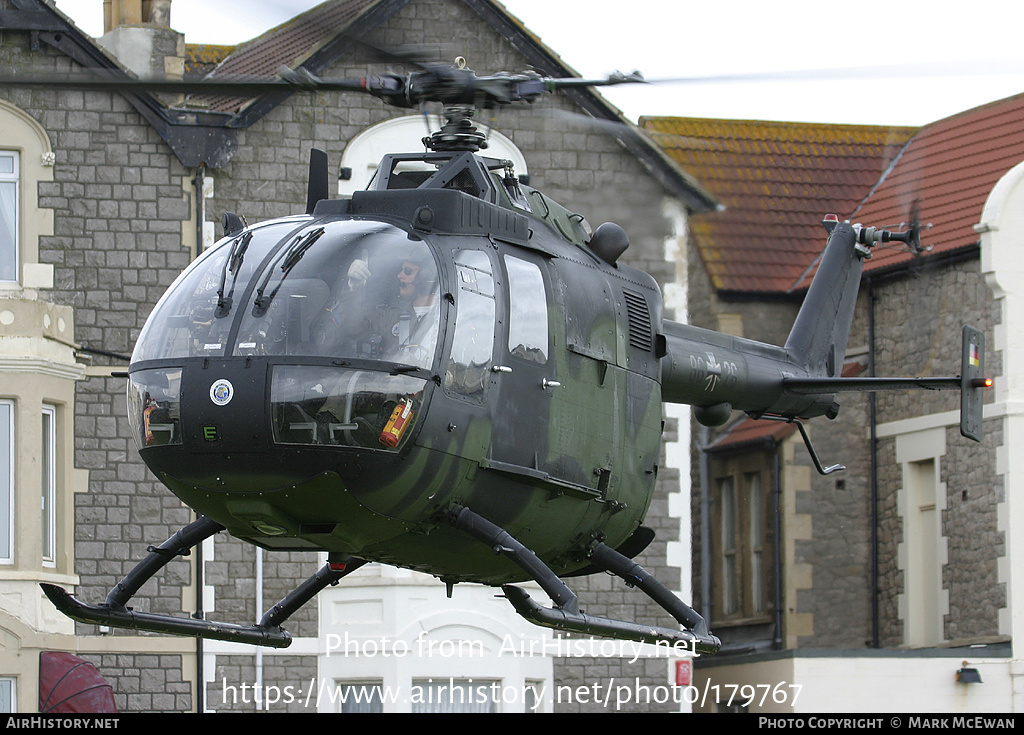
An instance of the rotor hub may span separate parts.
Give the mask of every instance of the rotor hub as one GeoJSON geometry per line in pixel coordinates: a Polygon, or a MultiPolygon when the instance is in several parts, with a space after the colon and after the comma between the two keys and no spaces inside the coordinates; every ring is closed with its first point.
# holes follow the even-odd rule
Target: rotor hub
{"type": "Polygon", "coordinates": [[[468,151],[475,152],[488,147],[486,136],[477,129],[471,120],[476,110],[471,106],[446,106],[443,112],[446,121],[439,130],[422,140],[426,147],[435,152],[450,151],[468,151]]]}

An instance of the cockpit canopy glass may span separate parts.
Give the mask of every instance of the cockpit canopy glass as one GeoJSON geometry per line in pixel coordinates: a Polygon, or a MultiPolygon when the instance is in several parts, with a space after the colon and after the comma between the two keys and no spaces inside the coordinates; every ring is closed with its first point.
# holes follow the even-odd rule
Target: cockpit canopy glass
{"type": "Polygon", "coordinates": [[[440,321],[439,280],[436,262],[426,243],[389,224],[369,221],[318,222],[308,219],[249,229],[237,237],[224,240],[197,260],[174,284],[154,310],[139,339],[132,361],[203,356],[310,356],[364,358],[429,368],[434,358],[440,321]]]}

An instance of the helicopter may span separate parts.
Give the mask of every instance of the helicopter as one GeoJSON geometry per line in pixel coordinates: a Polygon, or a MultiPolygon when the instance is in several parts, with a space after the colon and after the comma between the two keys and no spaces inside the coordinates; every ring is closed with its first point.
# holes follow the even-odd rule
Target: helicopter
{"type": "MultiPolygon", "coordinates": [[[[697,422],[717,427],[738,411],[753,417],[796,423],[818,472],[830,474],[815,453],[801,421],[837,415],[839,392],[916,388],[961,390],[963,436],[980,441],[985,349],[983,333],[964,327],[960,376],[932,378],[843,378],[840,373],[865,257],[880,243],[899,242],[920,249],[920,227],[897,232],[823,216],[827,244],[786,343],[779,347],[666,320],[655,278],[620,261],[630,245],[627,232],[610,222],[591,230],[585,219],[520,181],[509,161],[485,156],[486,139],[472,121],[478,109],[534,100],[564,87],[641,82],[639,75],[616,75],[603,80],[551,79],[532,72],[479,76],[460,64],[352,80],[329,80],[289,69],[260,90],[329,89],[368,93],[397,108],[440,102],[446,121],[425,140],[426,152],[385,155],[369,188],[343,200],[329,198],[326,155],[311,151],[306,212],[250,225],[227,212],[223,239],[192,262],[160,299],[139,336],[127,373],[128,414],[140,455],[156,477],[199,516],[147,555],[97,606],[81,602],[57,585],[41,585],[58,610],[79,622],[284,648],[292,641],[282,623],[318,593],[370,561],[432,574],[448,586],[469,582],[495,586],[528,621],[556,630],[652,643],[683,644],[695,653],[712,654],[722,645],[701,616],[633,560],[655,537],[644,521],[657,479],[664,402],[691,405],[697,422]],[[131,597],[171,560],[221,531],[268,550],[327,552],[327,564],[250,626],[131,610],[131,597]],[[680,623],[678,629],[587,615],[565,579],[609,571],[646,594],[680,623]],[[516,585],[535,581],[552,600],[547,608],[516,585]]],[[[169,83],[165,91],[186,90],[193,84],[169,83]]]]}

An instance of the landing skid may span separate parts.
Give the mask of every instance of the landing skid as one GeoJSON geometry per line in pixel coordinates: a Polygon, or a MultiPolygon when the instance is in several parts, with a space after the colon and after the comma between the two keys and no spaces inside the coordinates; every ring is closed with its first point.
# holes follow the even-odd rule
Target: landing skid
{"type": "MultiPolygon", "coordinates": [[[[683,628],[679,630],[588,615],[580,611],[576,594],[530,550],[505,531],[467,508],[454,508],[449,518],[454,526],[510,558],[540,584],[556,606],[548,609],[533,601],[523,589],[507,584],[501,589],[519,614],[534,624],[564,631],[654,644],[665,643],[697,653],[714,654],[720,649],[720,640],[709,632],[705,620],[632,560],[600,542],[591,551],[590,562],[593,567],[613,573],[643,591],[678,621],[683,628]]],[[[182,554],[225,528],[202,516],[150,552],[108,595],[100,606],[83,603],[57,585],[41,584],[44,593],[62,613],[79,622],[127,629],[281,648],[290,646],[291,636],[280,625],[321,591],[365,564],[366,560],[330,554],[328,563],[264,614],[259,623],[251,626],[137,611],[126,605],[144,584],[177,556],[182,554]]]]}
{"type": "Polygon", "coordinates": [[[507,557],[527,572],[544,590],[555,604],[555,608],[546,608],[531,599],[525,591],[512,585],[502,586],[503,593],[519,614],[532,623],[562,631],[601,636],[653,644],[664,643],[697,653],[714,654],[721,648],[721,641],[710,633],[706,621],[635,562],[602,543],[598,543],[592,551],[590,560],[593,565],[621,577],[628,585],[638,587],[677,620],[684,629],[679,630],[588,615],[580,611],[577,597],[567,585],[530,550],[501,528],[466,508],[454,508],[450,517],[454,525],[507,557]]]}
{"type": "Polygon", "coordinates": [[[257,625],[248,626],[198,619],[135,611],[127,605],[132,596],[152,577],[176,556],[186,554],[191,548],[225,528],[203,516],[179,531],[158,547],[151,548],[149,556],[137,565],[108,595],[102,605],[89,605],[78,600],[62,588],[51,584],[41,584],[44,593],[62,613],[79,622],[144,631],[179,635],[280,648],[287,648],[291,642],[291,635],[280,627],[284,621],[322,590],[366,563],[363,559],[349,558],[344,566],[336,560],[329,560],[326,565],[268,611],[257,625]]]}

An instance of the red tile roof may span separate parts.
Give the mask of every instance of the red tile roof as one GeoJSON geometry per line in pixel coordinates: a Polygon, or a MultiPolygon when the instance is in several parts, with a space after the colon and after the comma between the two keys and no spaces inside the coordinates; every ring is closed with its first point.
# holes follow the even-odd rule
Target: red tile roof
{"type": "Polygon", "coordinates": [[[844,218],[854,211],[915,132],[915,128],[682,118],[644,117],[639,124],[682,168],[692,175],[724,205],[725,210],[692,218],[692,235],[716,290],[755,293],[774,293],[790,291],[824,246],[826,234],[820,223],[824,214],[835,213],[844,218]]]}
{"type": "MultiPolygon", "coordinates": [[[[693,218],[694,239],[716,290],[755,293],[783,293],[805,289],[825,240],[816,222],[828,211],[858,223],[900,230],[916,218],[922,225],[923,259],[973,246],[979,239],[974,230],[992,187],[1010,168],[1024,160],[1024,95],[1018,95],[942,119],[920,129],[677,118],[643,118],[641,124],[660,146],[727,206],[725,211],[693,218]]],[[[915,259],[904,246],[878,246],[865,266],[866,271],[903,266],[915,259]]]]}
{"type": "MultiPolygon", "coordinates": [[[[929,228],[921,232],[922,245],[932,250],[918,257],[925,258],[975,245],[980,238],[973,228],[980,220],[984,205],[994,185],[1010,168],[1024,160],[1024,95],[1018,95],[961,113],[928,125],[917,134],[890,173],[852,217],[852,221],[881,226],[911,222],[915,208],[920,222],[929,228]]],[[[905,264],[914,258],[905,249],[876,249],[865,270],[905,264]]]]}
{"type": "Polygon", "coordinates": [[[770,420],[756,420],[748,417],[744,417],[728,429],[715,440],[708,449],[711,453],[772,440],[778,443],[793,433],[796,429],[795,424],[770,420]]]}

